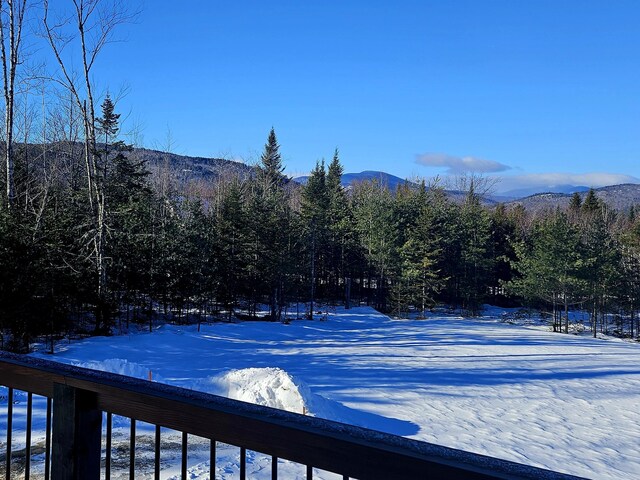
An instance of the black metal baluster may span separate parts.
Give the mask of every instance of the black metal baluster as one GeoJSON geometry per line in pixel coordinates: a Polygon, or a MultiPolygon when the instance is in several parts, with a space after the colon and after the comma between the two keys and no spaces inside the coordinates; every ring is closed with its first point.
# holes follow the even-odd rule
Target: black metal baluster
{"type": "Polygon", "coordinates": [[[216,455],[216,441],[211,439],[210,444],[210,480],[215,480],[215,475],[216,455]]]}
{"type": "Polygon", "coordinates": [[[110,480],[111,471],[112,451],[112,413],[107,412],[106,417],[106,434],[105,457],[105,480],[110,480]]]}
{"type": "Polygon", "coordinates": [[[52,412],[52,399],[47,397],[46,425],[45,442],[45,459],[44,480],[50,480],[50,471],[51,449],[51,434],[52,412]]]}
{"type": "Polygon", "coordinates": [[[241,447],[240,452],[240,480],[246,480],[246,449],[245,447],[241,447]]]}
{"type": "Polygon", "coordinates": [[[312,480],[313,476],[313,467],[309,465],[308,464],[306,468],[307,470],[307,480],[312,480]]]}
{"type": "Polygon", "coordinates": [[[155,427],[155,443],[154,450],[155,448],[154,457],[154,480],[160,480],[160,455],[161,433],[161,428],[158,424],[155,427]]]}
{"type": "Polygon", "coordinates": [[[182,432],[182,463],[181,468],[182,480],[186,480],[187,476],[187,462],[188,458],[187,445],[188,436],[186,432],[182,432]]]}
{"type": "Polygon", "coordinates": [[[32,420],[33,402],[33,394],[30,392],[28,392],[27,401],[27,416],[26,420],[25,459],[25,473],[24,480],[30,480],[31,456],[32,420]]]}
{"type": "Polygon", "coordinates": [[[14,390],[11,386],[8,389],[8,396],[7,419],[7,434],[6,469],[6,480],[10,480],[11,476],[11,467],[12,445],[12,434],[13,406],[14,390]]]}
{"type": "Polygon", "coordinates": [[[277,480],[278,476],[278,459],[276,456],[272,456],[272,480],[277,480]]]}
{"type": "Polygon", "coordinates": [[[129,479],[134,480],[135,474],[135,449],[136,441],[135,437],[136,431],[136,420],[131,417],[130,441],[130,468],[129,479]]]}

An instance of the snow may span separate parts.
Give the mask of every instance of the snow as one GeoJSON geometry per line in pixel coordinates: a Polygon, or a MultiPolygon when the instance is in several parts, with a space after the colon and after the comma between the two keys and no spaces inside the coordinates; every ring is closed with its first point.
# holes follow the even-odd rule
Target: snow
{"type": "MultiPolygon", "coordinates": [[[[153,380],[361,426],[496,457],[591,478],[640,478],[640,345],[626,341],[553,333],[539,324],[523,326],[503,321],[507,311],[495,308],[488,309],[485,317],[473,319],[438,313],[421,320],[392,319],[364,306],[350,310],[334,309],[321,321],[298,320],[287,324],[264,322],[221,323],[197,327],[165,325],[154,332],[112,337],[97,337],[58,346],[54,357],[38,352],[35,356],[148,379],[150,371],[153,380]]],[[[219,446],[216,478],[238,478],[238,448],[219,446]]],[[[206,444],[195,440],[189,454],[190,478],[209,479],[206,444]]],[[[270,478],[269,458],[249,452],[249,478],[270,478]]],[[[304,478],[304,467],[282,461],[278,470],[287,478],[304,478]]],[[[6,400],[0,400],[0,439],[6,426],[6,400]]],[[[20,428],[25,399],[19,396],[16,406],[16,428],[20,428]]],[[[163,466],[163,478],[180,473],[169,459],[163,466]]],[[[115,422],[124,437],[128,421],[115,422]]],[[[331,478],[320,471],[314,478],[331,478]]]]}
{"type": "Polygon", "coordinates": [[[210,390],[205,388],[201,389],[206,392],[213,393],[234,399],[288,411],[305,414],[307,412],[310,395],[309,389],[300,381],[296,382],[288,373],[278,368],[248,368],[239,370],[233,370],[216,377],[211,377],[209,382],[216,387],[210,390]]]}

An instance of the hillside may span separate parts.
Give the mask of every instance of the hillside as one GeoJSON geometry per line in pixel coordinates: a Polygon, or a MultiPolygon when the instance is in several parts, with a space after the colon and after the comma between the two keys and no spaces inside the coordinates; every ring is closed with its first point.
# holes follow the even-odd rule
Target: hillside
{"type": "MultiPolygon", "coordinates": [[[[640,204],[640,184],[621,184],[594,189],[599,199],[606,203],[609,207],[620,210],[628,210],[631,206],[640,204]]],[[[571,198],[572,194],[554,193],[541,193],[505,203],[510,206],[521,205],[528,210],[535,212],[558,207],[563,208],[567,207],[571,198]]],[[[583,200],[587,193],[587,191],[578,192],[583,200]]]]}
{"type": "Polygon", "coordinates": [[[156,173],[162,168],[166,168],[175,173],[177,178],[181,180],[199,179],[210,180],[214,179],[226,173],[245,175],[250,175],[254,167],[239,162],[218,158],[193,157],[143,148],[137,148],[129,155],[134,159],[146,161],[149,169],[152,173],[156,173]]]}

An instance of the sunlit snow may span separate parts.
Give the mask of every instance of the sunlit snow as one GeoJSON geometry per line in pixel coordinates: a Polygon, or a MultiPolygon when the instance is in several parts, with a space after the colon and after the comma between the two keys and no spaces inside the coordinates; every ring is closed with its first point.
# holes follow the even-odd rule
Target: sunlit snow
{"type": "MultiPolygon", "coordinates": [[[[322,321],[295,320],[288,325],[263,322],[223,323],[190,327],[165,325],[150,333],[94,338],[58,346],[56,355],[35,354],[40,357],[161,381],[167,383],[326,418],[567,473],[594,478],[640,478],[640,346],[636,343],[553,333],[544,327],[524,327],[501,322],[499,309],[490,309],[484,317],[476,320],[441,314],[422,320],[395,320],[364,306],[349,310],[335,309],[322,321]]],[[[237,450],[220,448],[216,478],[237,478],[237,450]]],[[[206,452],[195,449],[189,460],[191,478],[210,478],[206,452]]],[[[267,458],[250,452],[248,473],[251,478],[270,478],[267,458]]],[[[303,469],[283,464],[279,470],[289,479],[304,474],[303,469]]],[[[179,473],[169,459],[163,463],[163,477],[179,473]]],[[[16,426],[20,428],[24,397],[18,397],[16,426]]],[[[5,428],[6,420],[0,417],[0,429],[5,428]]],[[[6,407],[0,406],[0,415],[6,415],[6,407]]],[[[126,423],[115,423],[124,430],[126,423]]]]}

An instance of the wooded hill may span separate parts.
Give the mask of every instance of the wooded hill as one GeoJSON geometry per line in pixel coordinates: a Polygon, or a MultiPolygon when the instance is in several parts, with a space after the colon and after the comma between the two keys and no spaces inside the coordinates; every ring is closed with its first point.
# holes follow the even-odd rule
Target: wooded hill
{"type": "MultiPolygon", "coordinates": [[[[617,185],[607,186],[594,189],[599,199],[611,208],[623,211],[627,211],[631,208],[640,205],[640,184],[621,184],[617,185]]],[[[573,194],[551,193],[541,193],[508,202],[508,206],[521,205],[530,211],[538,211],[552,209],[558,207],[563,209],[569,206],[573,194]]],[[[588,191],[576,192],[582,200],[588,195],[588,191]]]]}

